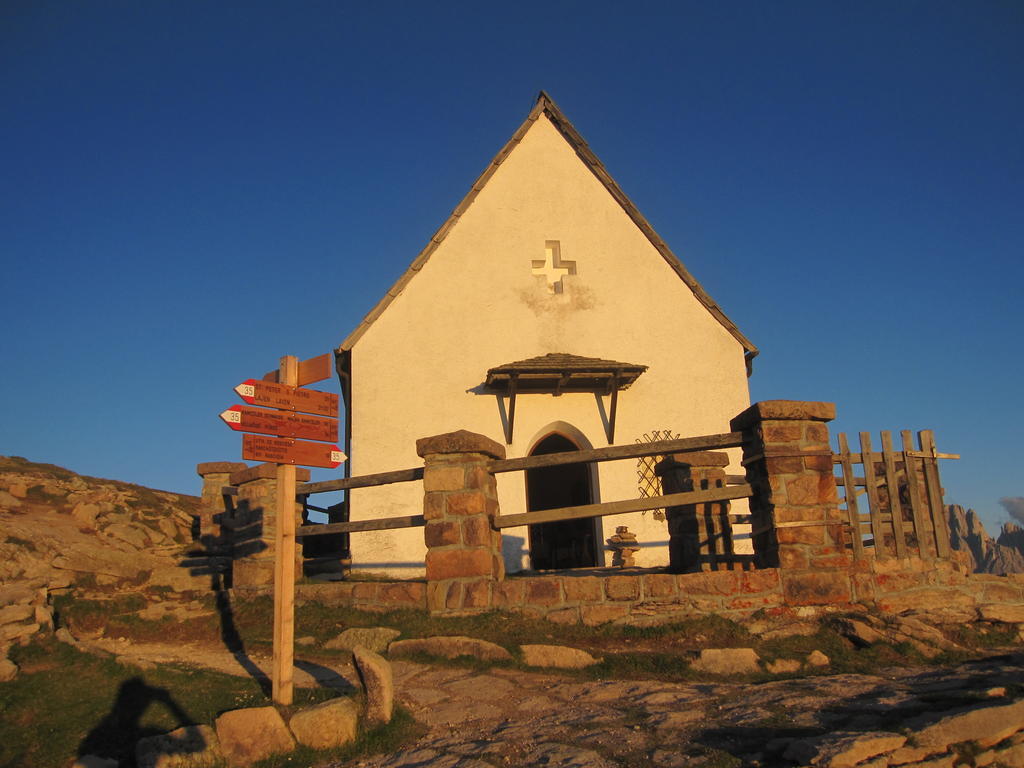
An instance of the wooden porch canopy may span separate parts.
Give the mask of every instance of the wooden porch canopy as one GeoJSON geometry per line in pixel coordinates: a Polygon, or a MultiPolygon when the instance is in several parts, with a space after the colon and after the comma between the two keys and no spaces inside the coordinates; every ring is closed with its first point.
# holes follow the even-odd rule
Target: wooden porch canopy
{"type": "Polygon", "coordinates": [[[560,395],[569,392],[588,392],[600,395],[610,394],[611,401],[606,430],[609,445],[614,442],[614,437],[618,392],[629,387],[647,368],[646,366],[561,353],[553,353],[498,366],[488,370],[484,387],[486,392],[508,396],[509,404],[505,435],[507,444],[511,444],[513,438],[516,396],[521,393],[560,395]]]}

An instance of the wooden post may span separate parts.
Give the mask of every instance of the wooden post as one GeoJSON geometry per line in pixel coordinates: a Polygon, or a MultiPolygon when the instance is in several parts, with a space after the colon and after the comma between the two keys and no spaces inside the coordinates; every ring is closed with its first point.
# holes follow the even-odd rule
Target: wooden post
{"type": "Polygon", "coordinates": [[[929,560],[932,556],[934,539],[926,528],[917,464],[920,460],[912,455],[914,448],[911,432],[907,430],[902,430],[901,437],[908,495],[920,558],[929,560]]]}
{"type": "Polygon", "coordinates": [[[893,445],[890,431],[882,430],[881,435],[883,453],[882,454],[884,468],[886,492],[894,539],[896,556],[901,559],[906,557],[906,544],[903,520],[902,505],[900,499],[898,480],[895,465],[893,445]]]}
{"type": "MultiPolygon", "coordinates": [[[[293,703],[294,633],[295,555],[296,549],[295,532],[296,466],[288,464],[277,464],[275,556],[272,694],[275,703],[286,707],[293,703]]],[[[293,356],[281,357],[278,382],[293,386],[298,386],[298,359],[293,356]]]]}
{"type": "Polygon", "coordinates": [[[872,537],[875,555],[878,558],[885,558],[891,555],[886,543],[878,493],[878,481],[876,477],[874,461],[872,457],[872,451],[870,434],[862,431],[859,435],[860,443],[862,464],[865,477],[865,486],[868,500],[872,537]]]}

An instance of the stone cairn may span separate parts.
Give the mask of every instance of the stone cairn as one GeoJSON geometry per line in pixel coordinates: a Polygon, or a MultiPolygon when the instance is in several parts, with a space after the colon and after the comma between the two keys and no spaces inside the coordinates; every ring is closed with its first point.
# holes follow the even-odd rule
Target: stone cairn
{"type": "Polygon", "coordinates": [[[629,531],[628,526],[618,526],[615,530],[615,534],[607,540],[609,547],[613,552],[613,567],[625,568],[634,567],[634,554],[640,550],[635,534],[629,531]]]}

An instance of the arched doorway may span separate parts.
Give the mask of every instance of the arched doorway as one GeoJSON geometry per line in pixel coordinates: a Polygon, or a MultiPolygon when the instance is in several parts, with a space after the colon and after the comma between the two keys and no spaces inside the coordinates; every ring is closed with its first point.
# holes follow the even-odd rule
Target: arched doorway
{"type": "MultiPolygon", "coordinates": [[[[536,570],[590,567],[598,565],[597,532],[598,518],[587,518],[529,525],[529,540],[531,567],[536,570]]],[[[528,511],[534,511],[593,503],[591,468],[589,464],[572,464],[526,470],[527,498],[528,511]]],[[[538,442],[530,455],[541,455],[579,450],[579,445],[561,434],[553,433],[538,442]]]]}

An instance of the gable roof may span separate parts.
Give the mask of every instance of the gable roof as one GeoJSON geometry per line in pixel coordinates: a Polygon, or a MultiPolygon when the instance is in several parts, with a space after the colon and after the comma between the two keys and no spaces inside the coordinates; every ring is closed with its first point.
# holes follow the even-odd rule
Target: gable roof
{"type": "Polygon", "coordinates": [[[358,340],[419,271],[473,202],[500,165],[508,157],[540,115],[545,115],[582,160],[671,267],[691,290],[694,295],[744,348],[749,376],[751,361],[758,353],[758,348],[741,332],[684,266],[613,179],[581,136],[547,94],[541,90],[535,105],[525,120],[474,183],[469,191],[403,274],[339,346],[338,353],[350,350],[358,340]]]}

